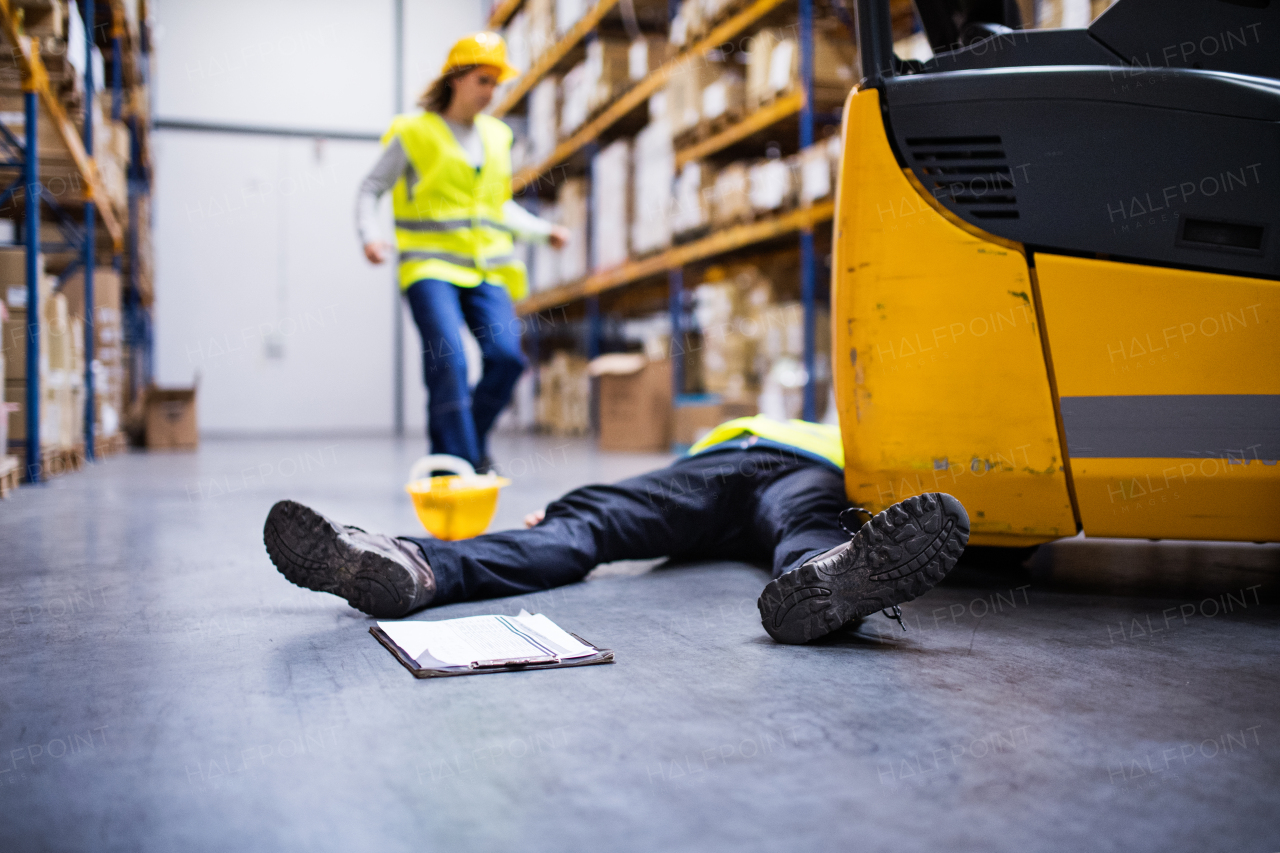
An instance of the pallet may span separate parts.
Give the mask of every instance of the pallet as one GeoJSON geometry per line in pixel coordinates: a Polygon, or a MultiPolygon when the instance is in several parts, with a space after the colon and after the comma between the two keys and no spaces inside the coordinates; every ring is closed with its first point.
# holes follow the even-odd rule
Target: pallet
{"type": "Polygon", "coordinates": [[[9,456],[0,457],[0,499],[6,498],[14,490],[18,487],[21,477],[21,463],[17,457],[9,456]]]}

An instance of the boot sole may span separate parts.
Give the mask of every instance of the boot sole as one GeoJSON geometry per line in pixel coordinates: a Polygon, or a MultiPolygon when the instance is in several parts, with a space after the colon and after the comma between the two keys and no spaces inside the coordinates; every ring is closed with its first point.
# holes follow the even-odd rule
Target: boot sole
{"type": "Polygon", "coordinates": [[[805,643],[830,633],[854,620],[916,598],[936,585],[955,565],[963,551],[969,535],[968,515],[958,500],[948,494],[932,493],[906,499],[873,517],[859,532],[853,544],[828,566],[806,564],[768,583],[758,602],[763,625],[776,641],[792,644],[805,643]]]}
{"type": "Polygon", "coordinates": [[[417,585],[409,570],[395,561],[349,541],[337,525],[308,507],[292,501],[280,501],[271,509],[264,527],[264,543],[274,566],[293,584],[311,590],[331,593],[344,599],[354,608],[377,618],[397,618],[410,613],[417,585]]]}

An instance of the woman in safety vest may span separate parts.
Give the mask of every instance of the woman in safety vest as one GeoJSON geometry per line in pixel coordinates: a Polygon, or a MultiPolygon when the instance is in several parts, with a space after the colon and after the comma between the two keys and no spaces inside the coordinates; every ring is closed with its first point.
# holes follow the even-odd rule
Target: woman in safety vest
{"type": "Polygon", "coordinates": [[[481,470],[488,468],[487,435],[526,365],[512,303],[526,294],[526,269],[513,255],[513,238],[544,242],[560,249],[569,231],[530,214],[512,200],[511,130],[500,120],[480,113],[491,101],[496,85],[519,74],[506,60],[506,45],[498,34],[483,31],[463,38],[452,47],[441,74],[420,98],[421,113],[397,116],[384,136],[382,156],[360,186],[357,203],[357,224],[365,255],[374,265],[386,261],[392,247],[376,237],[377,201],[384,192],[392,189],[400,283],[422,338],[424,379],[428,392],[428,435],[432,452],[462,457],[481,470]],[[466,322],[483,354],[483,375],[473,390],[469,389],[460,327],[466,322]]]}

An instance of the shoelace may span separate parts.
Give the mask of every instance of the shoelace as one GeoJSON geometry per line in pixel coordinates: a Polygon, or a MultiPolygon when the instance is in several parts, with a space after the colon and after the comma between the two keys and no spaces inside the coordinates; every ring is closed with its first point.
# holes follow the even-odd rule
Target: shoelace
{"type": "MultiPolygon", "coordinates": [[[[870,521],[874,514],[862,507],[852,506],[841,512],[838,518],[838,523],[852,538],[860,528],[870,521]],[[867,519],[858,525],[858,529],[851,529],[850,525],[846,520],[850,513],[865,515],[867,519]]],[[[891,608],[880,611],[882,615],[897,622],[905,633],[907,629],[902,619],[901,607],[895,604],[891,608]]]]}

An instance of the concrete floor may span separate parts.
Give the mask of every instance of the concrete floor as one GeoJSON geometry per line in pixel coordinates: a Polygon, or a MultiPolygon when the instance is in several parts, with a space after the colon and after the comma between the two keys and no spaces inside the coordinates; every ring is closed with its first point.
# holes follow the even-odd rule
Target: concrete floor
{"type": "MultiPolygon", "coordinates": [[[[1275,604],[1280,548],[1071,541],[1040,551],[1025,570],[1004,573],[979,560],[923,599],[906,605],[907,634],[882,618],[814,647],[785,647],[768,640],[754,610],[765,572],[735,563],[654,569],[651,564],[614,564],[575,586],[518,599],[452,606],[430,617],[536,610],[618,654],[615,666],[416,681],[367,634],[370,621],[335,598],[294,588],[274,571],[261,545],[261,523],[273,500],[292,496],[349,523],[396,533],[417,529],[402,483],[419,441],[336,440],[207,442],[198,454],[128,455],[19,493],[0,505],[0,845],[3,851],[781,851],[1274,851],[1280,848],[1280,610],[1275,604]]],[[[515,526],[522,514],[580,482],[624,477],[664,459],[598,454],[586,441],[504,436],[495,450],[515,484],[503,494],[496,526],[515,526]]]]}

